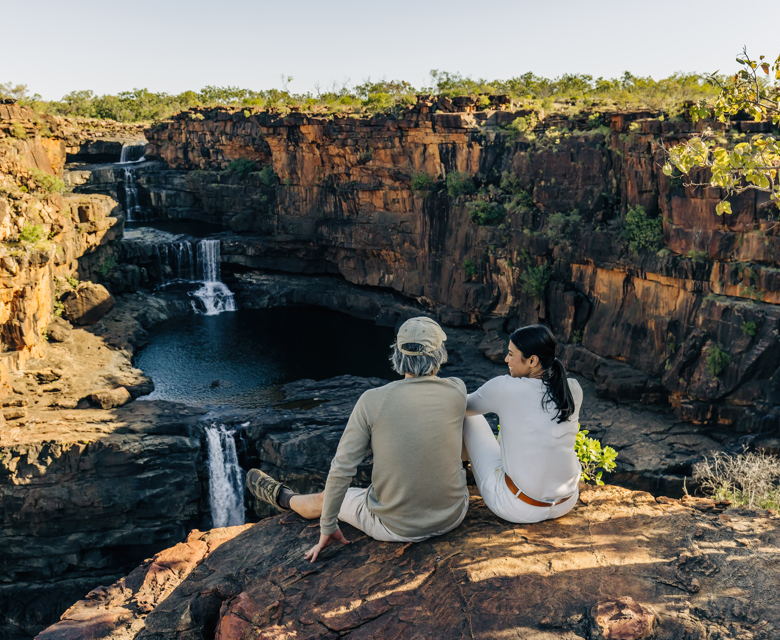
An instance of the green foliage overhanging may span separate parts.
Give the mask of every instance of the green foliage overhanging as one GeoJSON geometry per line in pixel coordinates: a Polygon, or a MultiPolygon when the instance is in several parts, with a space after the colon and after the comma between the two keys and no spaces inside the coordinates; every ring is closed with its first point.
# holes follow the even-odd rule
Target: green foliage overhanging
{"type": "MultiPolygon", "coordinates": [[[[710,174],[708,182],[697,182],[692,176],[686,186],[710,186],[722,189],[724,196],[715,209],[718,215],[732,213],[731,203],[727,198],[751,189],[766,192],[776,204],[780,205],[780,141],[773,136],[760,133],[750,136],[749,141],[738,142],[732,148],[717,138],[708,126],[702,133],[667,150],[667,161],[663,168],[665,174],[673,178],[682,174],[688,176],[696,169],[707,168],[710,174]]],[[[724,123],[733,116],[743,113],[757,123],[768,119],[775,128],[780,124],[780,56],[772,63],[762,55],[756,60],[752,60],[745,49],[735,60],[742,67],[733,76],[722,80],[712,76],[720,91],[713,102],[702,97],[688,109],[693,122],[710,117],[724,123]]]]}

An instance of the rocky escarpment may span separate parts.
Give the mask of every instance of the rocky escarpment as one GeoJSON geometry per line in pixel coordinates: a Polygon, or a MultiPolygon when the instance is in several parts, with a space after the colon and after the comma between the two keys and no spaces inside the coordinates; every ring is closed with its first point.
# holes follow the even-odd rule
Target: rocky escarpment
{"type": "Polygon", "coordinates": [[[474,494],[465,522],[452,533],[417,544],[379,543],[344,524],[349,546],[327,549],[314,566],[301,557],[318,538],[318,528],[294,514],[268,519],[244,531],[216,530],[215,538],[235,536],[207,555],[206,543],[197,532],[188,544],[161,554],[115,585],[96,590],[63,615],[63,620],[40,635],[41,640],[62,640],[87,637],[137,640],[287,638],[440,638],[613,639],[704,640],[708,638],[770,639],[777,635],[780,624],[776,602],[777,575],[771,559],[778,553],[778,516],[728,509],[711,501],[655,499],[651,495],[610,487],[583,489],[581,502],[562,519],[529,525],[513,525],[499,521],[474,494]],[[173,583],[184,580],[170,593],[173,583]]]}
{"type": "Polygon", "coordinates": [[[88,279],[90,263],[94,269],[105,260],[105,247],[121,235],[121,214],[115,201],[104,196],[80,194],[60,195],[62,170],[67,151],[63,121],[49,116],[40,116],[30,109],[12,104],[2,104],[0,108],[0,326],[0,386],[6,391],[9,372],[17,371],[32,357],[40,357],[45,353],[47,324],[52,320],[56,293],[73,287],[74,278],[88,279]]]}
{"type": "MultiPolygon", "coordinates": [[[[604,392],[619,401],[672,402],[681,418],[698,423],[728,425],[746,432],[773,431],[780,425],[780,306],[780,235],[764,196],[749,191],[734,200],[734,215],[724,218],[713,213],[719,194],[711,189],[687,187],[661,174],[658,145],[668,144],[704,125],[663,120],[650,113],[585,114],[568,120],[547,117],[533,132],[519,135],[501,128],[523,113],[502,111],[443,112],[441,101],[424,100],[400,117],[326,119],[301,115],[204,110],[185,113],[148,131],[147,157],[167,163],[139,173],[139,197],[159,216],[183,216],[224,223],[243,235],[223,240],[222,260],[238,269],[271,269],[302,273],[335,273],[354,283],[394,290],[425,305],[447,325],[484,325],[501,334],[520,324],[543,320],[567,343],[567,366],[598,381],[604,392]],[[632,251],[620,232],[625,211],[637,205],[663,221],[664,251],[632,251]],[[480,194],[450,197],[440,181],[458,171],[475,178],[480,194]],[[255,171],[229,162],[240,159],[256,162],[255,171]]],[[[770,124],[737,122],[721,133],[733,139],[770,124]]]]}

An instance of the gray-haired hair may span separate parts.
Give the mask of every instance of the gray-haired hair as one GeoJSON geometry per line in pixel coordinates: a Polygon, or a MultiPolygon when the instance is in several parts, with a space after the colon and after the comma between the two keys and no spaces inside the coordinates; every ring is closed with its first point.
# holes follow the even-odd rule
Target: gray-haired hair
{"type": "MultiPolygon", "coordinates": [[[[441,368],[441,366],[447,362],[447,351],[443,344],[431,355],[421,353],[418,355],[406,355],[399,350],[397,343],[392,344],[393,351],[390,357],[393,370],[400,375],[410,374],[417,377],[432,375],[441,368]]],[[[423,351],[424,346],[412,343],[404,343],[404,349],[410,351],[423,351]]]]}

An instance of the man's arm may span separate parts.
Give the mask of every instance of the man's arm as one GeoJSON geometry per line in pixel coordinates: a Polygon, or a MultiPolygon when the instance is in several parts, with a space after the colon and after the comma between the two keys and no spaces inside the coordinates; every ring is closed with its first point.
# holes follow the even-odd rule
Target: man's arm
{"type": "Polygon", "coordinates": [[[370,422],[369,412],[370,399],[366,399],[370,391],[362,395],[354,408],[338,446],[337,451],[332,461],[325,488],[322,513],[320,523],[322,535],[331,535],[338,530],[338,523],[337,519],[344,497],[358,466],[363,460],[370,443],[370,422]]]}

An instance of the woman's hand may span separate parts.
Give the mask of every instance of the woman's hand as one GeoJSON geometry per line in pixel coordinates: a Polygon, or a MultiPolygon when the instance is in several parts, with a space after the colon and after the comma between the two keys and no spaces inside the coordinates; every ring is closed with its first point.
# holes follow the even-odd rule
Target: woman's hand
{"type": "Polygon", "coordinates": [[[337,541],[343,545],[350,544],[338,528],[333,534],[326,535],[322,534],[320,536],[319,542],[308,551],[305,555],[305,559],[310,559],[310,562],[314,562],[317,558],[320,552],[326,547],[337,541]]]}

